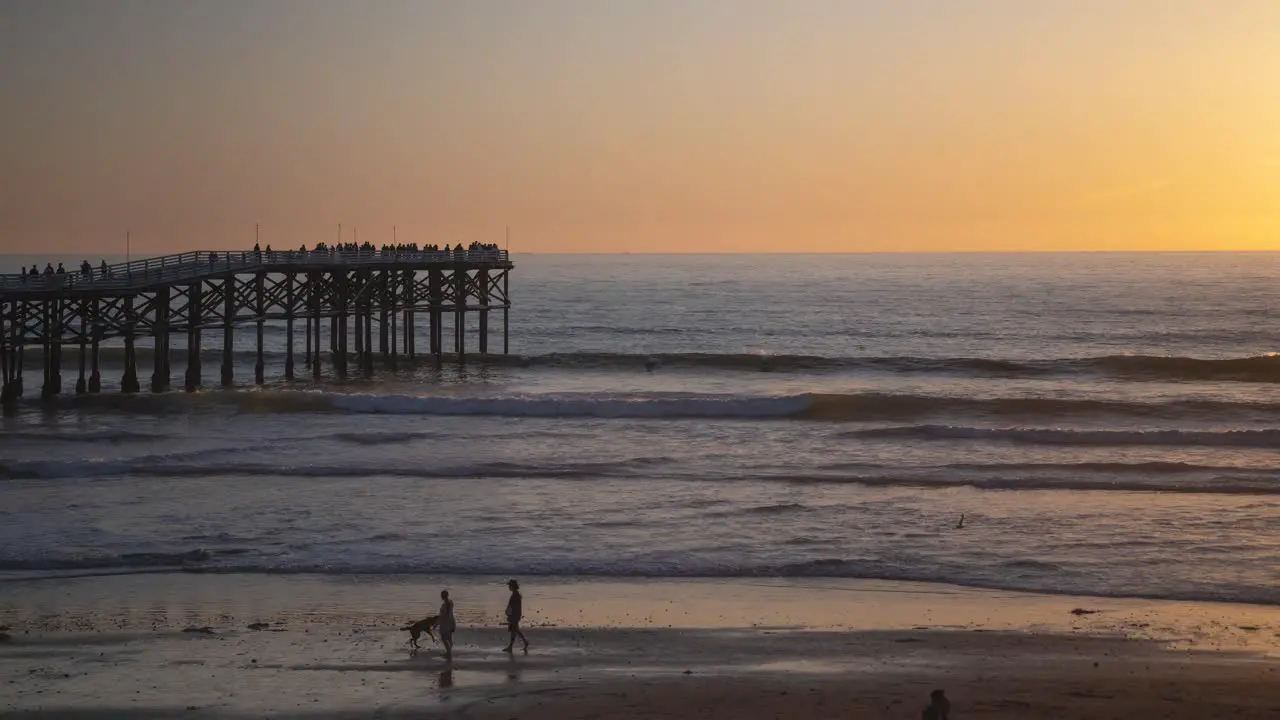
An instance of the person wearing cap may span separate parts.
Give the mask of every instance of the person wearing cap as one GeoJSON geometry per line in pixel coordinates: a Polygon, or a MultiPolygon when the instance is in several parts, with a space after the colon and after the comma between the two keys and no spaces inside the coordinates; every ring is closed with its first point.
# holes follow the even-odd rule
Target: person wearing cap
{"type": "Polygon", "coordinates": [[[511,592],[510,598],[505,612],[510,639],[509,643],[502,651],[509,653],[513,652],[514,643],[517,637],[523,642],[524,653],[528,651],[529,644],[519,627],[519,623],[522,617],[522,597],[519,591],[519,586],[516,580],[512,579],[506,583],[511,592]]]}

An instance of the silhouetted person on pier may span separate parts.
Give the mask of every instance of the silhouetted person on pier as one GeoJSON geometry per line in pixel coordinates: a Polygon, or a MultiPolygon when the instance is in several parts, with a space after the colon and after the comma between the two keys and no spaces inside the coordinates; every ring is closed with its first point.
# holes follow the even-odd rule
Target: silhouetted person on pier
{"type": "Polygon", "coordinates": [[[80,268],[81,274],[87,279],[92,278],[92,267],[90,263],[86,260],[82,261],[80,268]]]}
{"type": "Polygon", "coordinates": [[[37,265],[33,264],[28,274],[30,276],[39,276],[40,274],[37,265]]]}
{"type": "Polygon", "coordinates": [[[456,629],[456,620],[454,614],[454,602],[449,598],[449,594],[447,590],[441,592],[442,604],[438,615],[439,617],[438,628],[445,651],[445,660],[452,660],[453,634],[456,629]]]}
{"type": "Polygon", "coordinates": [[[517,581],[511,578],[507,585],[511,592],[510,598],[505,611],[508,630],[510,634],[509,644],[502,651],[509,653],[513,652],[514,643],[517,637],[522,641],[524,653],[528,651],[529,644],[519,626],[522,615],[522,599],[517,581]]]}
{"type": "Polygon", "coordinates": [[[46,276],[51,276],[55,274],[54,270],[51,263],[47,263],[45,269],[43,273],[46,276]]]}
{"type": "Polygon", "coordinates": [[[63,263],[59,262],[57,267],[56,274],[66,274],[66,271],[64,267],[63,263]]]}
{"type": "Polygon", "coordinates": [[[939,689],[933,691],[930,696],[930,704],[926,707],[922,713],[922,720],[950,720],[950,704],[943,690],[939,689]]]}
{"type": "Polygon", "coordinates": [[[105,259],[100,259],[100,272],[102,277],[106,278],[110,277],[110,270],[108,265],[106,264],[105,259]]]}

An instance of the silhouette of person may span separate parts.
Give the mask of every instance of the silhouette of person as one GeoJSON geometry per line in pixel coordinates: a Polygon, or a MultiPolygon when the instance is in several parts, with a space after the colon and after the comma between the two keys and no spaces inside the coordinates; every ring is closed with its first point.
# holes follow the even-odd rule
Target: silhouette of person
{"type": "Polygon", "coordinates": [[[444,589],[441,593],[442,603],[439,613],[438,629],[445,652],[445,660],[452,660],[453,634],[456,628],[456,622],[454,614],[454,603],[449,597],[448,591],[444,589]]]}
{"type": "Polygon", "coordinates": [[[56,274],[65,274],[66,272],[62,262],[57,265],[56,274]]]}
{"type": "Polygon", "coordinates": [[[950,703],[943,690],[937,689],[932,692],[930,696],[930,704],[926,707],[922,713],[922,720],[949,720],[950,703]]]}
{"type": "Polygon", "coordinates": [[[523,651],[527,652],[529,645],[519,626],[522,615],[522,599],[517,581],[512,579],[506,583],[511,592],[510,598],[505,611],[507,626],[510,636],[509,644],[502,650],[511,654],[517,636],[523,642],[523,651]]]}

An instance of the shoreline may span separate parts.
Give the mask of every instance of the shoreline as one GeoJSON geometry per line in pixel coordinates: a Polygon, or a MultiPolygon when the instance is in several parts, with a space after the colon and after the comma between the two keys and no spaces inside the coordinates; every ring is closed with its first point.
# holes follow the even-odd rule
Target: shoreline
{"type": "MultiPolygon", "coordinates": [[[[1084,598],[1106,601],[1162,603],[1178,603],[1214,606],[1280,609],[1280,603],[1216,597],[1168,596],[1149,594],[1110,594],[1057,592],[1053,590],[991,584],[966,584],[944,580],[910,579],[871,576],[849,577],[818,575],[687,575],[549,574],[523,573],[519,576],[536,584],[555,586],[593,582],[610,584],[695,583],[716,583],[758,585],[812,585],[820,589],[831,589],[830,585],[899,585],[907,588],[946,588],[951,590],[1046,598],[1084,598]]],[[[414,571],[351,571],[332,572],[316,569],[292,569],[280,570],[257,568],[182,566],[168,566],[56,568],[40,569],[0,569],[0,582],[33,583],[107,579],[125,577],[194,576],[328,579],[337,582],[351,581],[365,583],[391,582],[399,584],[453,579],[464,585],[478,585],[491,582],[505,583],[506,577],[492,574],[423,573],[414,571]]]]}
{"type": "Polygon", "coordinates": [[[1039,595],[904,582],[783,580],[628,580],[589,578],[522,578],[531,654],[503,655],[500,621],[506,578],[288,576],[175,574],[92,577],[4,584],[0,599],[0,625],[8,625],[9,641],[0,643],[0,674],[11,679],[0,694],[0,716],[33,714],[63,717],[368,717],[584,718],[589,717],[917,717],[930,688],[946,688],[959,717],[1024,718],[1135,717],[1158,711],[1160,717],[1274,717],[1280,704],[1280,607],[1039,595]],[[456,602],[460,627],[452,665],[439,658],[440,646],[423,638],[424,650],[411,655],[402,625],[436,610],[439,590],[447,588],[456,602]]]}
{"type": "MultiPolygon", "coordinates": [[[[601,629],[760,629],[863,631],[930,629],[966,629],[1088,635],[1155,641],[1177,649],[1242,651],[1280,657],[1280,606],[1242,603],[1052,594],[911,581],[813,578],[628,578],[597,576],[527,576],[521,580],[527,592],[525,625],[552,628],[601,629]]],[[[98,630],[102,627],[180,629],[203,617],[209,626],[256,622],[271,618],[318,625],[334,622],[381,626],[434,614],[440,589],[448,589],[457,604],[460,629],[499,627],[506,598],[505,576],[272,574],[268,573],[140,572],[21,578],[15,573],[0,576],[7,591],[0,595],[0,623],[18,631],[98,630]]]]}

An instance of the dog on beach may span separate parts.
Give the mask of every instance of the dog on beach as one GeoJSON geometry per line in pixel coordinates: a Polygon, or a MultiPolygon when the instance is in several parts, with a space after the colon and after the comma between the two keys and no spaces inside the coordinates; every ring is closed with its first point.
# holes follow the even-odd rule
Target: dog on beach
{"type": "Polygon", "coordinates": [[[430,616],[404,627],[400,629],[403,631],[408,631],[410,635],[409,645],[415,649],[419,648],[418,640],[424,632],[431,637],[432,641],[437,641],[434,633],[434,629],[439,620],[438,616],[430,616]]]}

